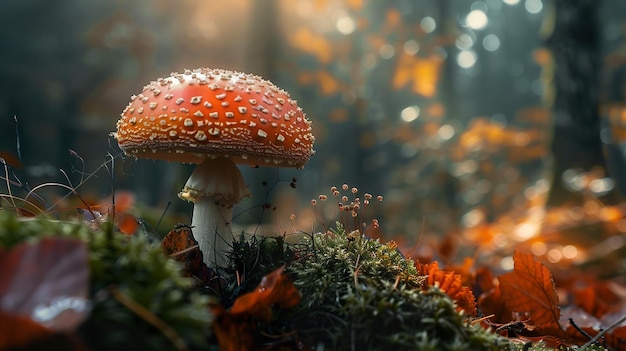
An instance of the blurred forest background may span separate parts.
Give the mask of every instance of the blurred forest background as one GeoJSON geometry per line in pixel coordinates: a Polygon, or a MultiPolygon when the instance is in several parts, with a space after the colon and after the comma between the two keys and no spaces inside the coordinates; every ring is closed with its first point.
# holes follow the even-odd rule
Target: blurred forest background
{"type": "MultiPolygon", "coordinates": [[[[377,1],[355,0],[61,0],[2,0],[0,8],[0,153],[30,185],[51,181],[66,183],[62,168],[76,184],[81,177],[77,169],[89,173],[120,152],[110,134],[129,99],[149,81],[186,68],[216,67],[258,74],[290,92],[313,122],[317,153],[304,170],[244,169],[244,177],[253,190],[254,198],[240,206],[241,222],[258,223],[254,210],[267,201],[268,185],[280,180],[268,195],[280,218],[296,213],[295,228],[309,232],[322,207],[323,216],[336,217],[337,200],[332,198],[312,209],[308,202],[344,183],[385,199],[367,208],[367,218],[378,218],[385,234],[413,243],[427,237],[505,249],[524,241],[536,255],[546,255],[550,261],[575,260],[583,248],[609,241],[615,248],[626,229],[621,199],[626,187],[623,143],[626,139],[626,2],[618,0],[399,0],[377,1]],[[290,178],[297,177],[297,190],[289,188],[290,178]]],[[[191,212],[176,196],[193,166],[116,158],[115,188],[132,190],[139,205],[162,211],[171,203],[170,212],[191,212]]],[[[101,170],[77,191],[99,199],[112,193],[107,171],[101,170]]]]}

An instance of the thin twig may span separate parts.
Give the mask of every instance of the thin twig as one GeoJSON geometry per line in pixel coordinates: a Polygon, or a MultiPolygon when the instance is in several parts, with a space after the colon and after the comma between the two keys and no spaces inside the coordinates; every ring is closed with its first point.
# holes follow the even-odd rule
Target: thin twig
{"type": "Polygon", "coordinates": [[[581,350],[584,350],[594,344],[609,331],[626,321],[626,315],[625,315],[605,329],[601,331],[581,347],[581,350]]]}
{"type": "Polygon", "coordinates": [[[474,324],[483,322],[484,321],[488,320],[494,317],[495,315],[496,314],[492,314],[478,318],[475,319],[470,322],[470,324],[474,324]]]}
{"type": "Polygon", "coordinates": [[[115,159],[111,153],[107,153],[107,157],[110,157],[111,167],[105,166],[105,167],[109,172],[111,184],[111,194],[112,198],[111,213],[111,222],[115,224],[116,206],[116,196],[115,198],[116,189],[114,175],[115,163],[115,159]]]}
{"type": "Polygon", "coordinates": [[[178,256],[189,252],[199,248],[199,245],[195,245],[190,247],[189,247],[180,251],[178,251],[169,255],[170,258],[173,258],[178,256]]]}
{"type": "Polygon", "coordinates": [[[155,232],[158,233],[159,228],[164,218],[167,211],[171,205],[171,201],[168,201],[166,206],[161,215],[157,223],[155,228],[155,232]]]}
{"type": "Polygon", "coordinates": [[[575,328],[575,329],[589,340],[592,339],[591,335],[590,335],[584,331],[581,327],[577,325],[573,319],[573,318],[570,317],[568,320],[569,320],[569,324],[575,328]]]}
{"type": "Polygon", "coordinates": [[[14,116],[15,125],[16,143],[16,147],[19,161],[23,164],[23,161],[21,153],[21,146],[19,130],[18,125],[19,125],[17,116],[15,114],[14,116]]]}
{"type": "Polygon", "coordinates": [[[13,208],[16,208],[17,210],[17,206],[14,200],[14,198],[11,189],[10,183],[9,181],[8,166],[5,161],[4,159],[0,158],[1,163],[4,165],[5,175],[6,184],[9,197],[13,206],[13,208]]]}

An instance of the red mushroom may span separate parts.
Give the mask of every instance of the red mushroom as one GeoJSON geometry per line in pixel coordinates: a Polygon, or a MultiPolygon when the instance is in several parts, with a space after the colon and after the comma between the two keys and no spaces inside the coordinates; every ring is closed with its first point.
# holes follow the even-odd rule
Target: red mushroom
{"type": "Polygon", "coordinates": [[[191,175],[184,188],[179,194],[180,198],[194,203],[192,230],[208,265],[222,266],[227,262],[223,252],[228,250],[233,238],[230,223],[232,219],[232,207],[244,197],[249,196],[248,189],[236,164],[302,168],[313,154],[314,137],[311,132],[311,123],[287,92],[258,76],[218,69],[201,68],[171,75],[148,84],[139,95],[133,96],[117,124],[117,131],[113,134],[123,152],[136,158],[146,158],[199,164],[191,175]]]}

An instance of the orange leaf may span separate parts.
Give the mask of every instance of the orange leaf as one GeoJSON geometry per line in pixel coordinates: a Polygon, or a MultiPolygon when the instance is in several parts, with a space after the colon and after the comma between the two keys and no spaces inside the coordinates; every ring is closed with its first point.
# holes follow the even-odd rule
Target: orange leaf
{"type": "Polygon", "coordinates": [[[21,168],[22,166],[20,160],[11,153],[4,151],[0,150],[0,159],[2,159],[6,165],[17,168],[21,168]]]}
{"type": "Polygon", "coordinates": [[[0,253],[0,309],[8,313],[35,318],[38,323],[55,331],[74,331],[87,317],[89,312],[85,305],[87,304],[89,271],[87,267],[88,257],[88,251],[84,242],[75,239],[48,237],[33,243],[21,243],[8,251],[0,253]]]}
{"type": "Polygon", "coordinates": [[[605,337],[610,346],[612,346],[614,350],[622,351],[626,350],[626,326],[620,326],[609,333],[605,337]]]}
{"type": "Polygon", "coordinates": [[[133,215],[125,213],[121,213],[116,215],[115,219],[115,223],[117,226],[119,231],[124,234],[131,235],[135,234],[139,227],[139,223],[136,217],[133,215]]]}
{"type": "Polygon", "coordinates": [[[534,326],[539,333],[561,336],[565,334],[559,324],[560,312],[557,293],[550,271],[541,263],[534,261],[533,256],[515,251],[514,256],[514,270],[499,277],[500,289],[507,308],[514,312],[522,315],[526,318],[530,318],[527,324],[534,326]]]}
{"type": "Polygon", "coordinates": [[[198,246],[197,242],[194,238],[190,227],[182,225],[179,225],[172,230],[161,240],[161,247],[164,253],[176,261],[183,263],[183,274],[187,276],[192,276],[194,272],[198,271],[203,262],[203,255],[198,246]]]}
{"type": "Polygon", "coordinates": [[[588,313],[598,318],[600,318],[620,304],[620,297],[615,292],[611,290],[611,283],[607,282],[596,281],[591,285],[573,289],[573,304],[580,307],[588,313]]]}
{"type": "Polygon", "coordinates": [[[25,316],[14,315],[0,310],[0,350],[27,350],[32,351],[55,350],[80,351],[87,351],[87,348],[72,334],[51,330],[25,316]]]}
{"type": "Polygon", "coordinates": [[[247,314],[255,316],[263,320],[269,321],[271,318],[271,305],[277,305],[281,307],[288,308],[295,306],[300,301],[300,295],[297,289],[283,272],[285,267],[282,266],[264,277],[261,282],[254,291],[243,295],[236,299],[229,312],[232,314],[247,314]]]}
{"type": "Polygon", "coordinates": [[[301,28],[290,34],[289,41],[290,45],[299,50],[316,57],[320,62],[325,64],[331,62],[333,54],[331,44],[323,35],[315,33],[311,29],[305,28],[301,28]]]}
{"type": "Polygon", "coordinates": [[[483,315],[492,315],[494,316],[488,320],[492,323],[503,324],[511,321],[512,312],[507,308],[503,299],[499,286],[494,286],[494,287],[482,293],[478,299],[478,306],[483,315]]]}
{"type": "Polygon", "coordinates": [[[483,267],[476,270],[474,288],[478,293],[478,307],[484,316],[494,315],[489,320],[488,325],[493,323],[500,324],[505,324],[511,321],[512,312],[508,310],[502,298],[501,291],[492,271],[487,268],[483,267]]]}
{"type": "Polygon", "coordinates": [[[447,271],[452,271],[461,276],[461,284],[465,286],[472,287],[475,280],[475,275],[473,271],[474,263],[474,259],[470,257],[465,257],[462,264],[452,265],[446,265],[444,269],[447,271]]]}
{"type": "Polygon", "coordinates": [[[347,3],[348,7],[352,9],[353,10],[358,10],[362,9],[363,5],[363,0],[348,0],[347,3]]]}
{"type": "Polygon", "coordinates": [[[213,324],[213,331],[217,339],[219,346],[219,350],[224,351],[244,351],[257,349],[255,339],[252,334],[255,330],[255,323],[251,322],[228,313],[222,305],[212,305],[211,310],[215,317],[213,324]]]}
{"type": "Polygon", "coordinates": [[[399,59],[391,82],[393,89],[397,90],[401,89],[411,82],[411,87],[413,92],[428,98],[434,97],[437,92],[437,83],[439,79],[441,65],[443,61],[440,57],[436,56],[422,57],[406,54],[402,54],[399,59]]]}
{"type": "Polygon", "coordinates": [[[24,242],[7,251],[0,250],[0,325],[0,350],[77,350],[81,349],[72,334],[88,316],[89,310],[83,306],[88,305],[88,251],[84,242],[72,239],[48,237],[34,243],[24,242]]]}
{"type": "Polygon", "coordinates": [[[427,275],[427,282],[428,286],[437,286],[451,298],[456,301],[458,308],[464,310],[466,314],[473,316],[476,315],[476,304],[474,296],[471,290],[467,287],[462,285],[461,280],[461,276],[452,272],[441,271],[438,266],[438,262],[434,262],[429,264],[422,264],[416,261],[416,267],[420,275],[427,275]]]}
{"type": "Polygon", "coordinates": [[[294,307],[300,300],[300,295],[297,289],[283,272],[286,267],[282,266],[264,277],[255,290],[237,298],[229,311],[225,310],[222,305],[212,306],[212,311],[216,317],[213,326],[213,330],[218,340],[220,350],[235,351],[257,350],[260,348],[254,334],[258,331],[258,324],[255,320],[270,321],[272,312],[271,307],[275,305],[285,308],[294,307]]]}
{"type": "Polygon", "coordinates": [[[10,314],[6,312],[0,311],[0,330],[3,330],[0,334],[0,347],[2,349],[26,345],[32,340],[45,337],[53,333],[53,331],[35,322],[28,317],[10,314]]]}
{"type": "Polygon", "coordinates": [[[341,83],[336,79],[334,75],[325,70],[319,70],[316,75],[320,89],[322,95],[331,95],[339,91],[341,87],[341,83]]]}

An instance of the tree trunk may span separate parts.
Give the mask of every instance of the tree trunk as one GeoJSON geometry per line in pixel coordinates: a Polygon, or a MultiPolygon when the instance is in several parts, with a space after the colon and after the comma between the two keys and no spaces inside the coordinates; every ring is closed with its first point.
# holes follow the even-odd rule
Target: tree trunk
{"type": "MultiPolygon", "coordinates": [[[[601,66],[598,12],[599,2],[595,0],[554,0],[555,10],[554,29],[547,41],[547,46],[552,52],[555,64],[554,81],[555,97],[553,109],[555,118],[554,132],[551,150],[554,158],[552,188],[547,202],[547,206],[557,206],[567,203],[582,203],[582,193],[571,192],[563,185],[562,174],[570,168],[586,172],[599,170],[607,172],[606,160],[600,135],[599,94],[599,73],[601,66]]],[[[611,191],[600,199],[606,204],[612,204],[616,202],[615,192],[611,191]]]]}

